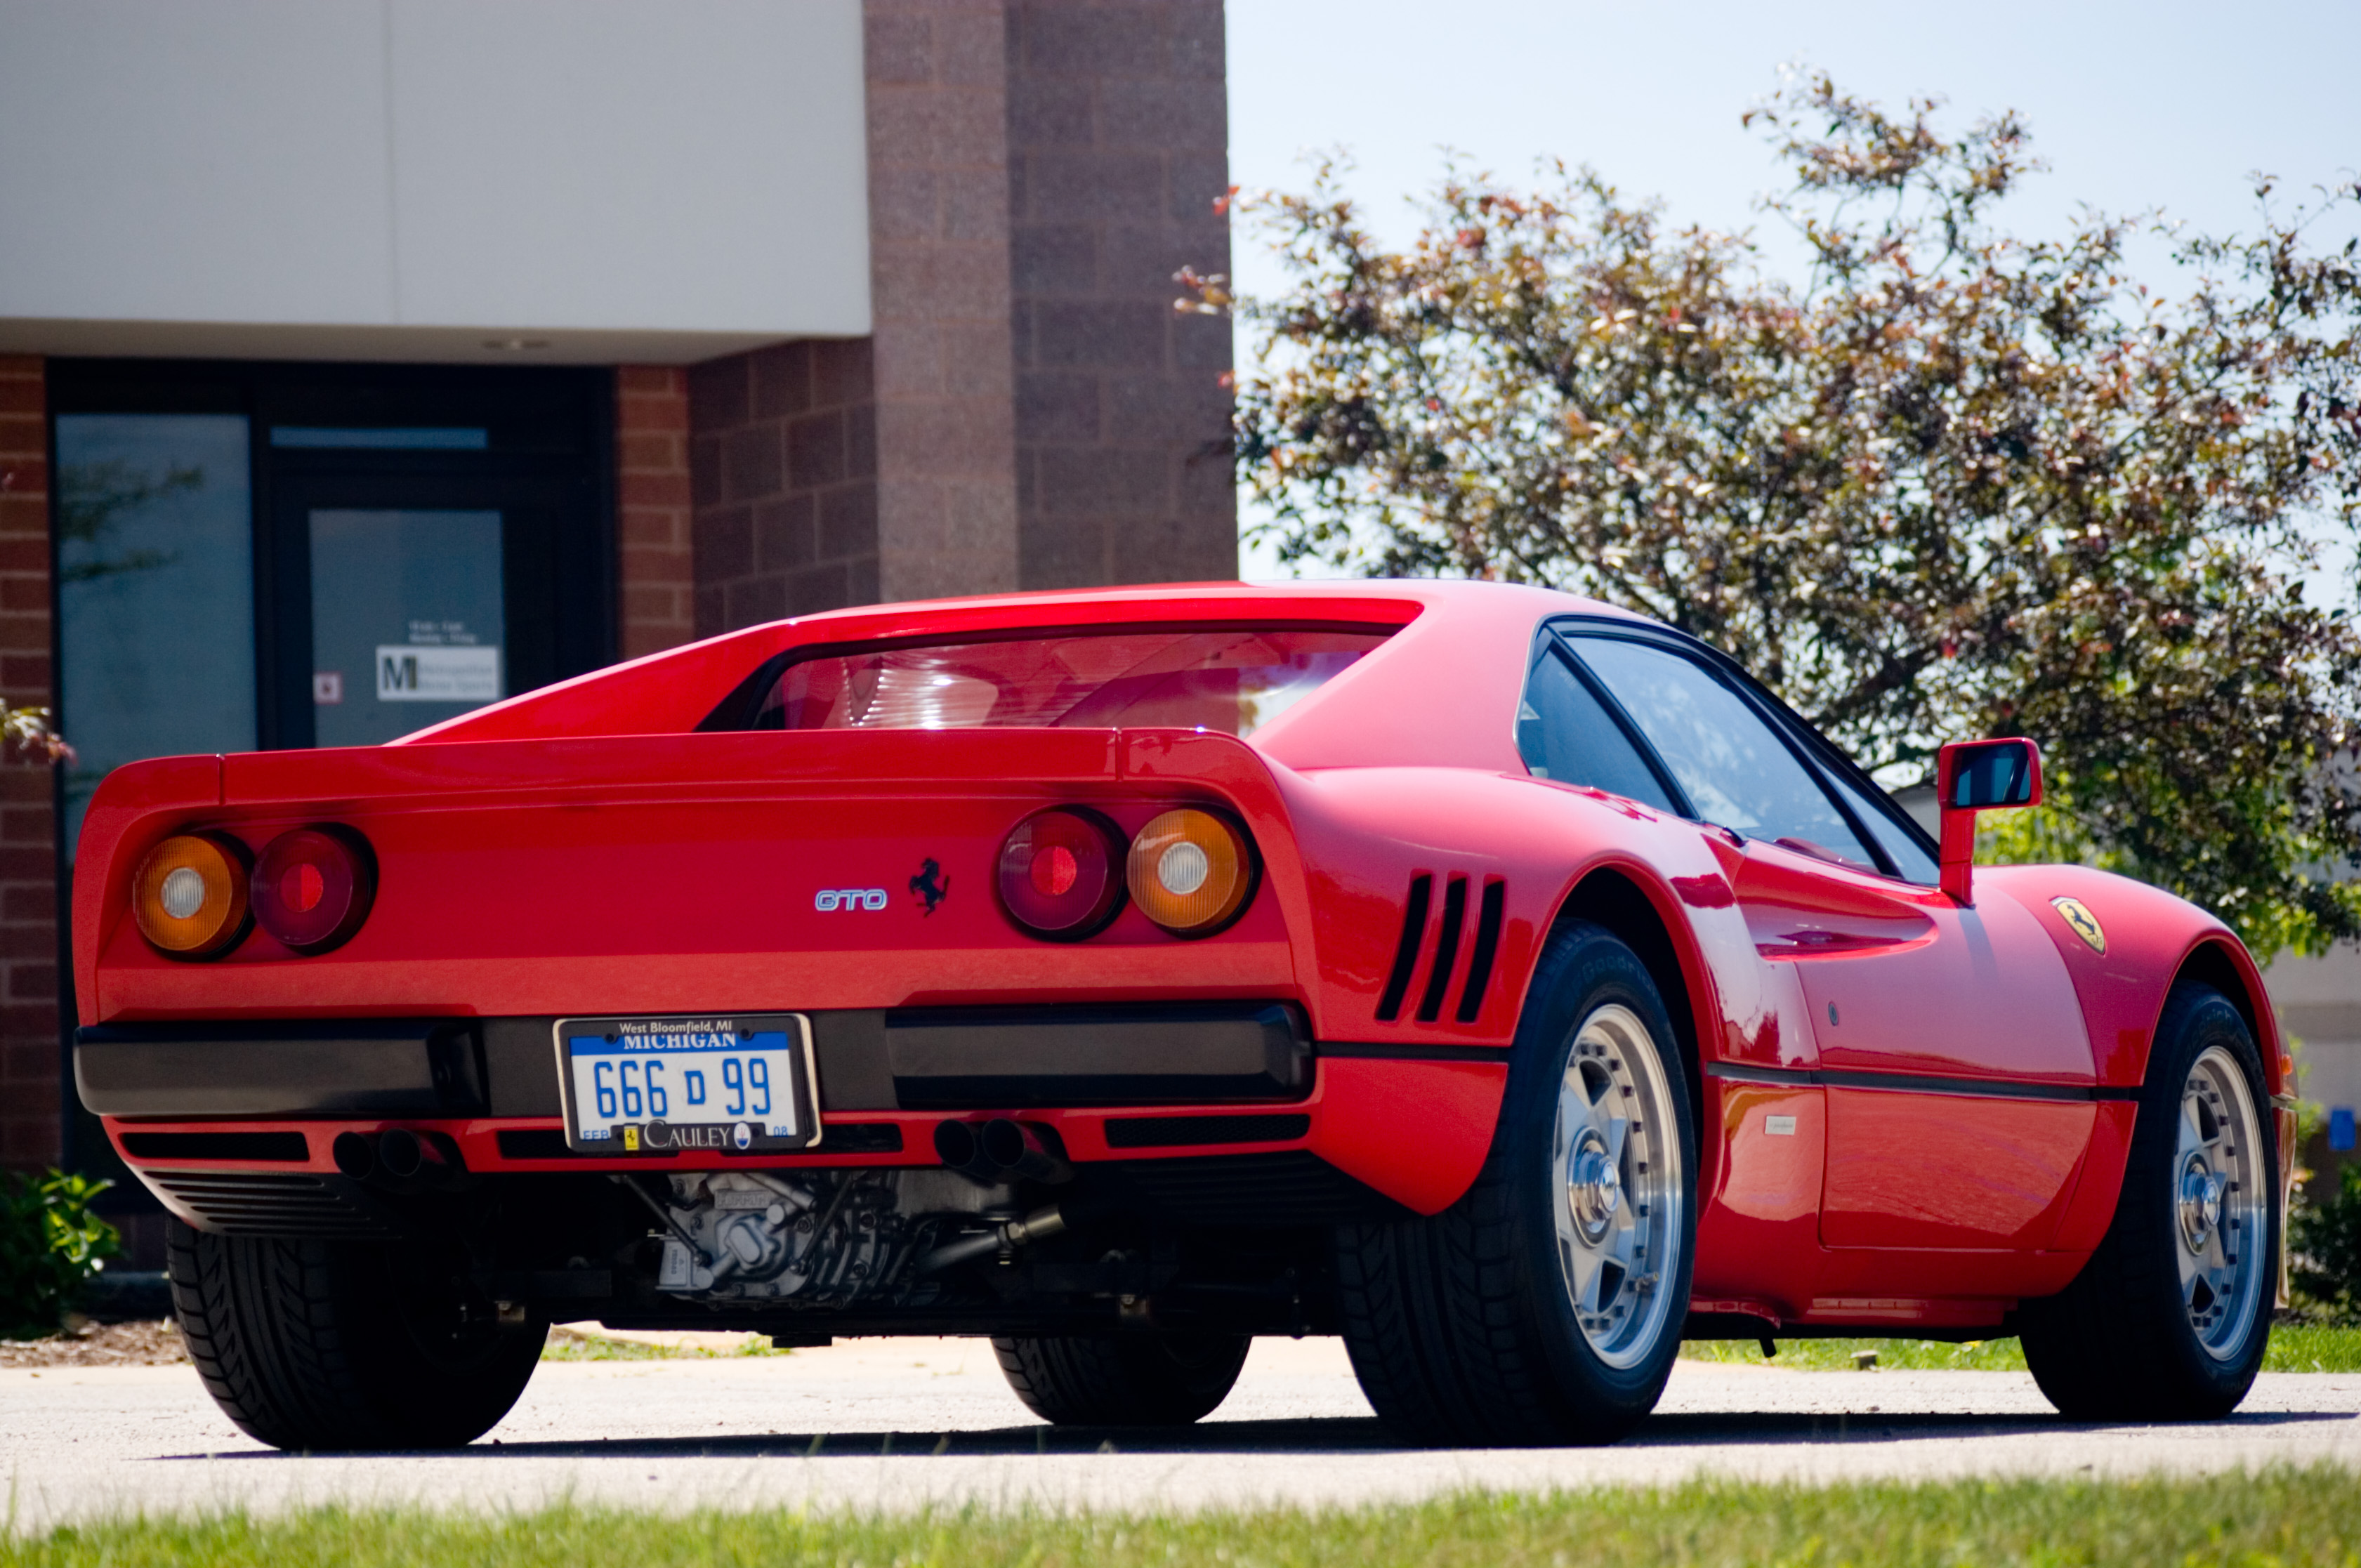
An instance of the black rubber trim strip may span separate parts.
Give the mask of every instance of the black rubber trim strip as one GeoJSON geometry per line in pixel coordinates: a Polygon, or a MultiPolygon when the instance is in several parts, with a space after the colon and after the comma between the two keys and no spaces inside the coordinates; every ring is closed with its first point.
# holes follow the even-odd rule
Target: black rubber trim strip
{"type": "Polygon", "coordinates": [[[1378,1020],[1390,1022],[1397,1018],[1417,962],[1432,899],[1433,876],[1428,872],[1412,876],[1395,960],[1375,1014],[1378,1020]]]}
{"type": "Polygon", "coordinates": [[[1776,1069],[1714,1062],[1706,1068],[1708,1076],[1736,1081],[1779,1085],[1834,1087],[2056,1102],[2136,1102],[2140,1095],[2138,1088],[2015,1083],[1935,1075],[1910,1075],[1847,1070],[1776,1069]]]}
{"type": "Polygon", "coordinates": [[[1439,1015],[1456,961],[1459,941],[1466,916],[1467,879],[1465,874],[1453,874],[1448,879],[1433,967],[1416,1016],[1419,1022],[1433,1022],[1439,1015]]]}
{"type": "Polygon", "coordinates": [[[1483,888],[1477,928],[1470,956],[1468,973],[1455,1016],[1459,1023],[1473,1023],[1477,1019],[1488,987],[1503,920],[1505,897],[1505,882],[1498,877],[1487,879],[1483,888]]]}
{"type": "Polygon", "coordinates": [[[1459,1046],[1425,1044],[1321,1041],[1313,1048],[1315,1056],[1325,1058],[1446,1061],[1505,1059],[1510,1047],[1506,1045],[1459,1046]]]}

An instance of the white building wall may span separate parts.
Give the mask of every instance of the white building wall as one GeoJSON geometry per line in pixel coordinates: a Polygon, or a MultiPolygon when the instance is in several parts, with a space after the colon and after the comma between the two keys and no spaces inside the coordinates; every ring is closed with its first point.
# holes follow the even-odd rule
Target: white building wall
{"type": "Polygon", "coordinates": [[[196,354],[482,360],[487,340],[530,339],[544,361],[691,361],[790,336],[865,334],[871,319],[860,0],[0,0],[0,352],[196,354]]]}

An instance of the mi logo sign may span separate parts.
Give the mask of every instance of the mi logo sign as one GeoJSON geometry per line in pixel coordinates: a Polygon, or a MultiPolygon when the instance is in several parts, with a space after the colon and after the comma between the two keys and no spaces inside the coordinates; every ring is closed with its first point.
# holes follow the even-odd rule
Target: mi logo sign
{"type": "Polygon", "coordinates": [[[480,703],[497,700],[501,695],[499,646],[432,646],[379,645],[375,649],[376,695],[379,701],[456,702],[480,703]]]}

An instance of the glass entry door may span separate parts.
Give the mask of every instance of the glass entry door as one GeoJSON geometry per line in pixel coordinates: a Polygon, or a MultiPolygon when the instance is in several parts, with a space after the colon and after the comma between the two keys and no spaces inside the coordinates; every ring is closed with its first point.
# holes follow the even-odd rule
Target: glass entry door
{"type": "Polygon", "coordinates": [[[323,508],[308,516],[314,744],[325,747],[380,743],[510,695],[504,678],[503,515],[498,510],[371,510],[323,508]]]}

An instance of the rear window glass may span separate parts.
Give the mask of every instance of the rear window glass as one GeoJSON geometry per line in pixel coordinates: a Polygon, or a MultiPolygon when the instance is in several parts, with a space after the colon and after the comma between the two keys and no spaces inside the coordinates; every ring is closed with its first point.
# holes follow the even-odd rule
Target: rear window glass
{"type": "Polygon", "coordinates": [[[1248,737],[1385,641],[1393,629],[1201,628],[1097,630],[1018,638],[831,651],[791,658],[734,717],[718,713],[708,728],[772,729],[1175,727],[1248,737]]]}

